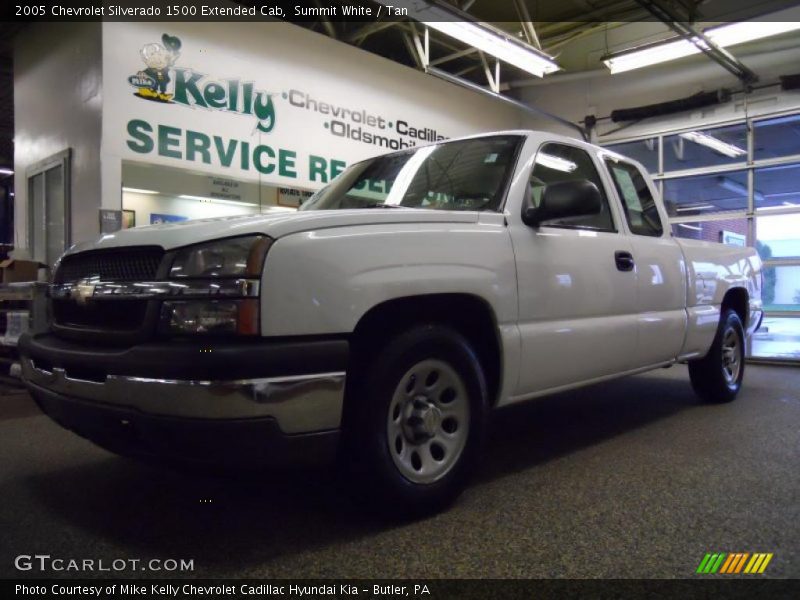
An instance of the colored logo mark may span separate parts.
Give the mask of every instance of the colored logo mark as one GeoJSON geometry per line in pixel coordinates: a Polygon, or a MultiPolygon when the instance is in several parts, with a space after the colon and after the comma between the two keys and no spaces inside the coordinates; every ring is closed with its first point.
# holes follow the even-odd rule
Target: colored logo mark
{"type": "Polygon", "coordinates": [[[767,566],[773,557],[773,553],[707,553],[697,568],[696,573],[701,574],[761,574],[765,572],[767,566]]]}

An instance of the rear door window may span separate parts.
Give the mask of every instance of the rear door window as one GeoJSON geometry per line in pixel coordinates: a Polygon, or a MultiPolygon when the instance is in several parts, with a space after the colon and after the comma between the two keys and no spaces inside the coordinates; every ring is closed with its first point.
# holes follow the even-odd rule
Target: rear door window
{"type": "Polygon", "coordinates": [[[655,200],[644,176],[636,166],[632,164],[608,158],[606,163],[621,201],[629,228],[633,234],[657,237],[662,236],[664,230],[655,200]]]}

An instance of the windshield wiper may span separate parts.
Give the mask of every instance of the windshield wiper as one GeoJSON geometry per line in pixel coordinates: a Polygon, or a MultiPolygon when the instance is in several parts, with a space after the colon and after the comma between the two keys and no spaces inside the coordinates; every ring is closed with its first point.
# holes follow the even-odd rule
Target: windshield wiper
{"type": "Polygon", "coordinates": [[[403,209],[408,208],[400,205],[398,205],[381,203],[377,203],[367,204],[362,206],[359,208],[370,209],[382,208],[397,209],[403,209]]]}

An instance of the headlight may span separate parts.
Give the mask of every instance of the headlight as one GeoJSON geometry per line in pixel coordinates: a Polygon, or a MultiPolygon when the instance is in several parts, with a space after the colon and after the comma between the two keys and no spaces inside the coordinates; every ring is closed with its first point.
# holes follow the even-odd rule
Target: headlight
{"type": "Polygon", "coordinates": [[[174,334],[224,334],[255,335],[259,334],[258,311],[259,301],[255,299],[243,299],[239,300],[217,300],[165,301],[162,306],[161,319],[161,328],[165,333],[174,334]]]}
{"type": "Polygon", "coordinates": [[[266,253],[272,241],[269,237],[253,235],[220,240],[188,247],[177,251],[169,273],[169,278],[233,278],[260,277],[266,253]]]}
{"type": "Polygon", "coordinates": [[[162,304],[161,311],[160,332],[167,334],[226,334],[259,335],[259,315],[258,282],[252,279],[260,279],[267,251],[273,239],[260,235],[249,235],[200,244],[176,250],[169,272],[170,279],[186,279],[185,283],[169,282],[169,286],[180,286],[180,296],[207,296],[195,299],[165,300],[162,304]]]}

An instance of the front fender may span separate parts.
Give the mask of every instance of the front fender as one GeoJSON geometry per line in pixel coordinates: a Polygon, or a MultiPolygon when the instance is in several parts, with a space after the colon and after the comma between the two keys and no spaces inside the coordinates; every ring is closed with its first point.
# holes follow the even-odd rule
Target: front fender
{"type": "Polygon", "coordinates": [[[277,239],[269,251],[262,280],[262,310],[261,327],[263,336],[318,335],[351,333],[362,316],[374,306],[395,298],[438,293],[465,293],[479,297],[490,305],[500,324],[516,322],[516,272],[510,240],[505,226],[482,223],[416,223],[407,225],[377,225],[334,228],[298,233],[277,239]]]}

